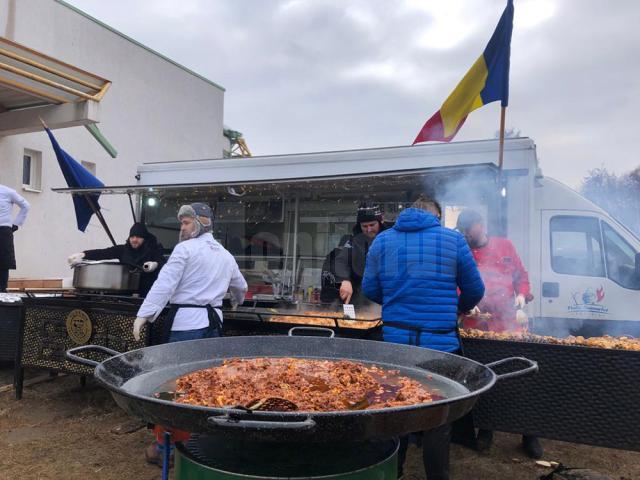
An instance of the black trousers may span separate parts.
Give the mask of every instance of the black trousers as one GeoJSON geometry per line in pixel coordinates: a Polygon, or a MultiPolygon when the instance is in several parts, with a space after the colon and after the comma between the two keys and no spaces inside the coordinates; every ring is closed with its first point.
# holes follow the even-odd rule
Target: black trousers
{"type": "Polygon", "coordinates": [[[8,286],[9,270],[7,269],[0,269],[0,292],[6,292],[7,286],[8,286]]]}
{"type": "MultiPolygon", "coordinates": [[[[427,480],[449,480],[450,458],[450,446],[452,430],[452,424],[446,424],[435,429],[423,432],[422,443],[423,462],[427,480]]],[[[400,438],[399,452],[398,457],[398,477],[402,474],[408,446],[409,435],[400,438]]],[[[462,351],[458,349],[454,354],[463,355],[462,351]]]]}
{"type": "MultiPolygon", "coordinates": [[[[435,429],[423,432],[422,444],[423,462],[427,480],[449,480],[450,448],[451,424],[446,424],[435,429]]],[[[398,458],[398,477],[402,474],[408,446],[409,436],[400,437],[400,442],[398,458]]]]}

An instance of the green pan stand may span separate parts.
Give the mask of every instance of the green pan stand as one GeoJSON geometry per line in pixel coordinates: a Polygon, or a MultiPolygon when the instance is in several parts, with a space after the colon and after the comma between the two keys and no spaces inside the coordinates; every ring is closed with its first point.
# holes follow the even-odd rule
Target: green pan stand
{"type": "Polygon", "coordinates": [[[175,480],[280,480],[311,479],[334,480],[396,480],[398,444],[397,440],[359,442],[309,443],[251,442],[246,441],[194,435],[187,443],[177,445],[175,460],[175,480]]]}

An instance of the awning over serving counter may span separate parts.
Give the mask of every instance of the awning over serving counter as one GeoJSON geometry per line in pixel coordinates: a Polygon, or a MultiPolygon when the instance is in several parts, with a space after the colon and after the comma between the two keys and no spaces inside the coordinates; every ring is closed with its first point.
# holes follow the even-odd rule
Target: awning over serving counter
{"type": "Polygon", "coordinates": [[[103,78],[4,38],[0,36],[0,136],[12,135],[40,131],[42,127],[38,118],[41,118],[52,128],[59,128],[93,124],[99,121],[98,104],[105,94],[111,82],[103,78]]]}
{"type": "MultiPolygon", "coordinates": [[[[497,165],[497,141],[458,142],[444,146],[440,144],[379,148],[284,155],[261,156],[229,159],[210,159],[153,163],[146,163],[138,167],[138,184],[105,186],[101,189],[53,189],[59,192],[71,193],[98,192],[105,194],[136,194],[177,191],[187,189],[193,192],[198,189],[205,193],[222,188],[255,185],[279,185],[278,189],[289,188],[307,188],[308,182],[350,182],[354,191],[359,183],[367,183],[374,177],[385,183],[385,178],[425,173],[436,174],[450,181],[462,172],[472,176],[497,176],[499,169],[497,165]]],[[[527,138],[508,139],[504,146],[512,167],[503,172],[504,177],[527,174],[527,162],[535,146],[532,140],[527,138]]]]}

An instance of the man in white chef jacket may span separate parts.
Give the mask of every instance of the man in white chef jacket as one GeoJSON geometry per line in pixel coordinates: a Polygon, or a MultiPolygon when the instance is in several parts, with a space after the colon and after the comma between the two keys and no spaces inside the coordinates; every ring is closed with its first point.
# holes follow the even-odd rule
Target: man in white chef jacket
{"type": "MultiPolygon", "coordinates": [[[[194,203],[180,207],[178,214],[180,225],[180,240],[147,295],[137,314],[133,330],[134,337],[139,340],[142,327],[149,322],[154,322],[166,305],[170,304],[170,311],[163,323],[163,342],[176,342],[216,337],[221,335],[222,317],[221,307],[224,295],[230,291],[232,304],[240,304],[244,301],[247,285],[233,256],[219,243],[212,237],[213,213],[210,207],[204,203],[194,203]]],[[[163,450],[162,436],[165,430],[172,432],[172,441],[186,441],[189,437],[189,433],[157,425],[153,428],[157,440],[145,449],[146,462],[162,466],[163,450]]]]}
{"type": "Polygon", "coordinates": [[[181,224],[180,239],[138,311],[133,330],[135,338],[139,340],[141,328],[148,322],[153,322],[168,303],[170,307],[170,313],[165,321],[166,332],[163,341],[173,342],[215,337],[221,335],[222,317],[221,307],[224,295],[230,291],[232,304],[242,304],[247,290],[247,284],[234,258],[211,234],[213,223],[213,212],[206,203],[194,203],[180,207],[178,218],[181,224]]]}
{"type": "Polygon", "coordinates": [[[8,285],[9,270],[16,269],[13,235],[25,221],[29,208],[28,202],[14,190],[4,185],[0,185],[0,292],[5,292],[8,285]],[[14,206],[18,206],[20,210],[14,219],[13,213],[14,206]]]}

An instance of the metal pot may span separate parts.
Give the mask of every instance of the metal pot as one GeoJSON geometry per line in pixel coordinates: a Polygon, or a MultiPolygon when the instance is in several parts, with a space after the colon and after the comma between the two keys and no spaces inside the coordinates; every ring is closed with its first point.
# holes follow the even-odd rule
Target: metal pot
{"type": "Polygon", "coordinates": [[[139,286],[140,276],[139,268],[117,262],[101,262],[99,263],[83,263],[79,264],[74,267],[73,285],[76,289],[96,291],[125,292],[132,292],[137,290],[139,286]]]}

